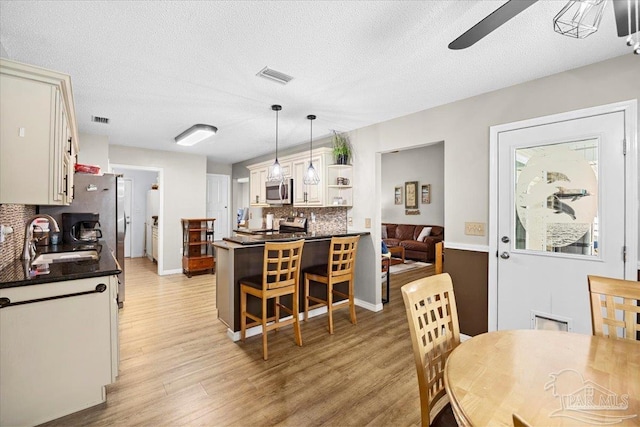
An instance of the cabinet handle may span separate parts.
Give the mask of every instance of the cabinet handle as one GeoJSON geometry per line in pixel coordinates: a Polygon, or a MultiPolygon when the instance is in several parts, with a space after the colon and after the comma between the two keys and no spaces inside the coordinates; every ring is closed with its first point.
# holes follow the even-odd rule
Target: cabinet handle
{"type": "Polygon", "coordinates": [[[9,298],[0,298],[0,309],[12,306],[22,305],[40,302],[71,297],[79,296],[84,295],[96,293],[102,293],[106,291],[107,287],[104,283],[99,283],[101,284],[96,285],[95,290],[80,292],[69,294],[55,296],[36,299],[23,301],[12,303],[9,298]]]}
{"type": "Polygon", "coordinates": [[[303,201],[306,202],[304,203],[308,202],[308,194],[305,190],[304,195],[303,201]]]}
{"type": "Polygon", "coordinates": [[[69,145],[68,148],[68,154],[71,155],[72,151],[72,137],[69,137],[68,140],[69,145]]]}
{"type": "Polygon", "coordinates": [[[65,176],[64,179],[65,184],[64,189],[64,194],[67,195],[68,193],[68,176],[65,176]]]}

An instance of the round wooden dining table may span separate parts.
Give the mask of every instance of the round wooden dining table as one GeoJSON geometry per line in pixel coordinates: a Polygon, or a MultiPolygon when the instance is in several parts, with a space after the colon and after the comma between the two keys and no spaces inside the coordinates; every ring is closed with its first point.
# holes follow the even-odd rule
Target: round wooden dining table
{"type": "Polygon", "coordinates": [[[567,332],[536,330],[509,330],[486,333],[476,336],[460,344],[447,359],[444,376],[446,389],[456,418],[460,426],[512,426],[514,413],[531,426],[640,425],[640,341],[620,340],[567,332]]]}

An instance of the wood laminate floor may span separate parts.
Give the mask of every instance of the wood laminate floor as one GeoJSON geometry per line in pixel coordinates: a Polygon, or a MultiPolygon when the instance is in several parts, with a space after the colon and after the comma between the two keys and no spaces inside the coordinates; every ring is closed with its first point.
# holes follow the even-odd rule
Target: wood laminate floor
{"type": "Polygon", "coordinates": [[[337,310],[335,317],[335,335],[328,335],[326,315],[319,316],[302,323],[303,348],[294,345],[293,328],[289,326],[269,334],[269,361],[262,361],[261,336],[249,337],[245,343],[234,343],[226,336],[226,327],[218,321],[215,303],[215,276],[208,274],[188,278],[184,275],[156,276],[154,265],[144,257],[126,261],[127,287],[125,306],[120,311],[120,375],[117,382],[107,387],[107,402],[46,424],[52,426],[148,425],[239,426],[301,425],[363,426],[368,425],[391,426],[420,425],[418,386],[406,317],[399,288],[403,284],[422,276],[433,274],[433,266],[392,276],[391,300],[381,312],[376,313],[357,307],[357,326],[348,321],[348,310],[337,310]]]}

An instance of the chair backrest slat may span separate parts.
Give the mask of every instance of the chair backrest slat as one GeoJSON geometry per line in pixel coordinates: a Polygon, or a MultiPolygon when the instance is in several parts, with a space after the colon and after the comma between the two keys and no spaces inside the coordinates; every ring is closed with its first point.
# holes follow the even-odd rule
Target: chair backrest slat
{"type": "Polygon", "coordinates": [[[591,303],[592,326],[594,335],[617,339],[640,340],[640,282],[589,275],[588,280],[591,303]]]}
{"type": "Polygon", "coordinates": [[[263,290],[280,288],[293,285],[298,286],[299,280],[299,272],[304,242],[304,239],[292,242],[269,242],[265,243],[264,254],[264,259],[263,290]]]}
{"type": "Polygon", "coordinates": [[[346,237],[334,237],[331,239],[328,263],[329,272],[332,277],[336,277],[346,275],[350,275],[354,272],[357,249],[360,236],[350,236],[346,237]]]}

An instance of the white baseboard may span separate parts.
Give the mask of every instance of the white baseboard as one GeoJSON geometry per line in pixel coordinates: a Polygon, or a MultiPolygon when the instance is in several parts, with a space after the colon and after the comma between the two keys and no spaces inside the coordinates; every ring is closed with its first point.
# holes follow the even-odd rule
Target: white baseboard
{"type": "Polygon", "coordinates": [[[372,304],[366,301],[361,300],[357,298],[354,298],[354,301],[355,305],[366,309],[370,311],[377,312],[382,311],[383,309],[383,305],[381,302],[377,304],[372,304]]]}
{"type": "Polygon", "coordinates": [[[474,337],[470,336],[464,334],[460,334],[460,341],[463,342],[468,340],[470,339],[474,337]]]}
{"type": "Polygon", "coordinates": [[[174,269],[172,270],[164,270],[159,274],[162,276],[166,275],[179,274],[183,273],[183,270],[181,269],[174,269]]]}
{"type": "MultiPolygon", "coordinates": [[[[262,326],[254,326],[246,330],[246,338],[262,334],[262,326]]],[[[327,307],[320,307],[315,309],[309,310],[308,318],[310,318],[327,313],[327,307]]],[[[231,340],[235,342],[240,340],[241,335],[240,331],[235,332],[228,328],[227,331],[227,335],[231,340]]],[[[304,317],[304,313],[299,313],[298,317],[300,322],[303,322],[304,317]]],[[[292,316],[286,316],[280,320],[286,320],[291,319],[292,316]]]]}

